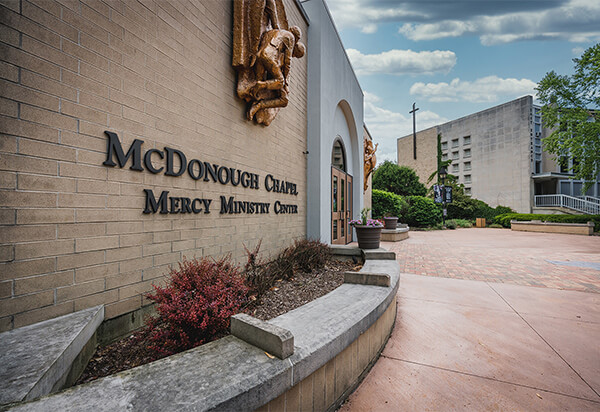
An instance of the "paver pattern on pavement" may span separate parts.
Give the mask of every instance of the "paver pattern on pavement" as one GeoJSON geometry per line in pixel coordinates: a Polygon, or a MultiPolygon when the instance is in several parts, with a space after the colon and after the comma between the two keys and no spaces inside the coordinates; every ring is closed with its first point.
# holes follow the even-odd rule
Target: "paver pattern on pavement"
{"type": "Polygon", "coordinates": [[[600,293],[600,236],[591,236],[520,232],[515,232],[505,229],[473,228],[441,231],[411,231],[407,240],[400,242],[382,242],[382,247],[395,252],[401,268],[401,273],[507,283],[522,285],[600,293]]]}
{"type": "Polygon", "coordinates": [[[600,261],[600,237],[530,233],[488,229],[463,229],[455,231],[411,232],[408,240],[396,243],[386,243],[382,246],[396,252],[402,271],[399,292],[397,316],[393,332],[379,359],[365,379],[342,407],[341,412],[372,411],[505,411],[600,411],[600,272],[597,268],[600,261]]]}

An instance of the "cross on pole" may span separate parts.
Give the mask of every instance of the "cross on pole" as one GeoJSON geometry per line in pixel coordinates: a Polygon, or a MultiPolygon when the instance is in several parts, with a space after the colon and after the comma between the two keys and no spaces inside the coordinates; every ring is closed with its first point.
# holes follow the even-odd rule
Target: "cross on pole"
{"type": "Polygon", "coordinates": [[[415,107],[417,103],[413,103],[412,110],[408,112],[413,115],[413,154],[415,161],[417,158],[417,150],[416,145],[417,147],[416,136],[416,112],[420,109],[415,107]]]}

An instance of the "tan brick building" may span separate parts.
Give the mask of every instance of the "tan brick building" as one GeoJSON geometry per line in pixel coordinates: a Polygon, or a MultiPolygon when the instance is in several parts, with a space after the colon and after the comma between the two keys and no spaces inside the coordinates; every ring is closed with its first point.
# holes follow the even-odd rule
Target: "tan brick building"
{"type": "MultiPolygon", "coordinates": [[[[0,332],[100,304],[105,304],[105,318],[112,318],[144,306],[144,294],[168,272],[170,266],[187,257],[232,255],[237,262],[244,259],[244,245],[251,249],[262,239],[262,250],[267,256],[307,234],[308,70],[308,58],[292,60],[289,102],[268,128],[245,120],[246,103],[236,96],[236,73],[231,65],[232,1],[96,1],[8,0],[0,4],[3,32],[0,54],[0,88],[0,332]]],[[[300,3],[286,0],[287,19],[308,34],[309,21],[300,3]]],[[[362,91],[359,103],[353,103],[356,120],[362,124],[362,91]]],[[[318,236],[327,241],[328,232],[318,236]]],[[[313,137],[320,144],[320,134],[313,137]]]]}

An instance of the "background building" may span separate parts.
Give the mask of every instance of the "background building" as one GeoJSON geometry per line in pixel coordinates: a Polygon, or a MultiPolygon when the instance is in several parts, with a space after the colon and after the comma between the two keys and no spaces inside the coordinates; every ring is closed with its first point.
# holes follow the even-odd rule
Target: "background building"
{"type": "MultiPolygon", "coordinates": [[[[413,134],[399,138],[397,142],[398,164],[414,168],[423,183],[436,170],[437,135],[441,133],[442,160],[452,159],[448,172],[458,177],[458,182],[465,185],[465,193],[494,206],[501,205],[508,206],[521,213],[546,212],[539,207],[562,205],[560,197],[551,198],[538,196],[560,194],[575,198],[585,196],[581,192],[583,182],[570,179],[572,175],[554,161],[550,155],[543,150],[542,139],[550,133],[542,125],[540,107],[534,105],[532,96],[526,96],[480,112],[421,131],[417,133],[417,159],[413,158],[413,134]]],[[[600,185],[597,181],[586,194],[597,198],[600,194],[600,185]]]]}

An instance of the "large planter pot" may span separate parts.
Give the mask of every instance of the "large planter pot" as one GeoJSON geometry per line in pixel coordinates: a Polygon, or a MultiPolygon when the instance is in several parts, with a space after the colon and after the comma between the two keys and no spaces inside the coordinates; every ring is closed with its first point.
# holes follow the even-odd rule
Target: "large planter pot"
{"type": "Polygon", "coordinates": [[[377,227],[358,225],[353,227],[355,228],[357,237],[358,247],[362,249],[375,249],[379,248],[380,244],[381,234],[383,227],[377,227]]]}
{"type": "Polygon", "coordinates": [[[385,224],[384,228],[387,229],[396,229],[397,227],[398,217],[384,217],[384,224],[385,224]]]}

